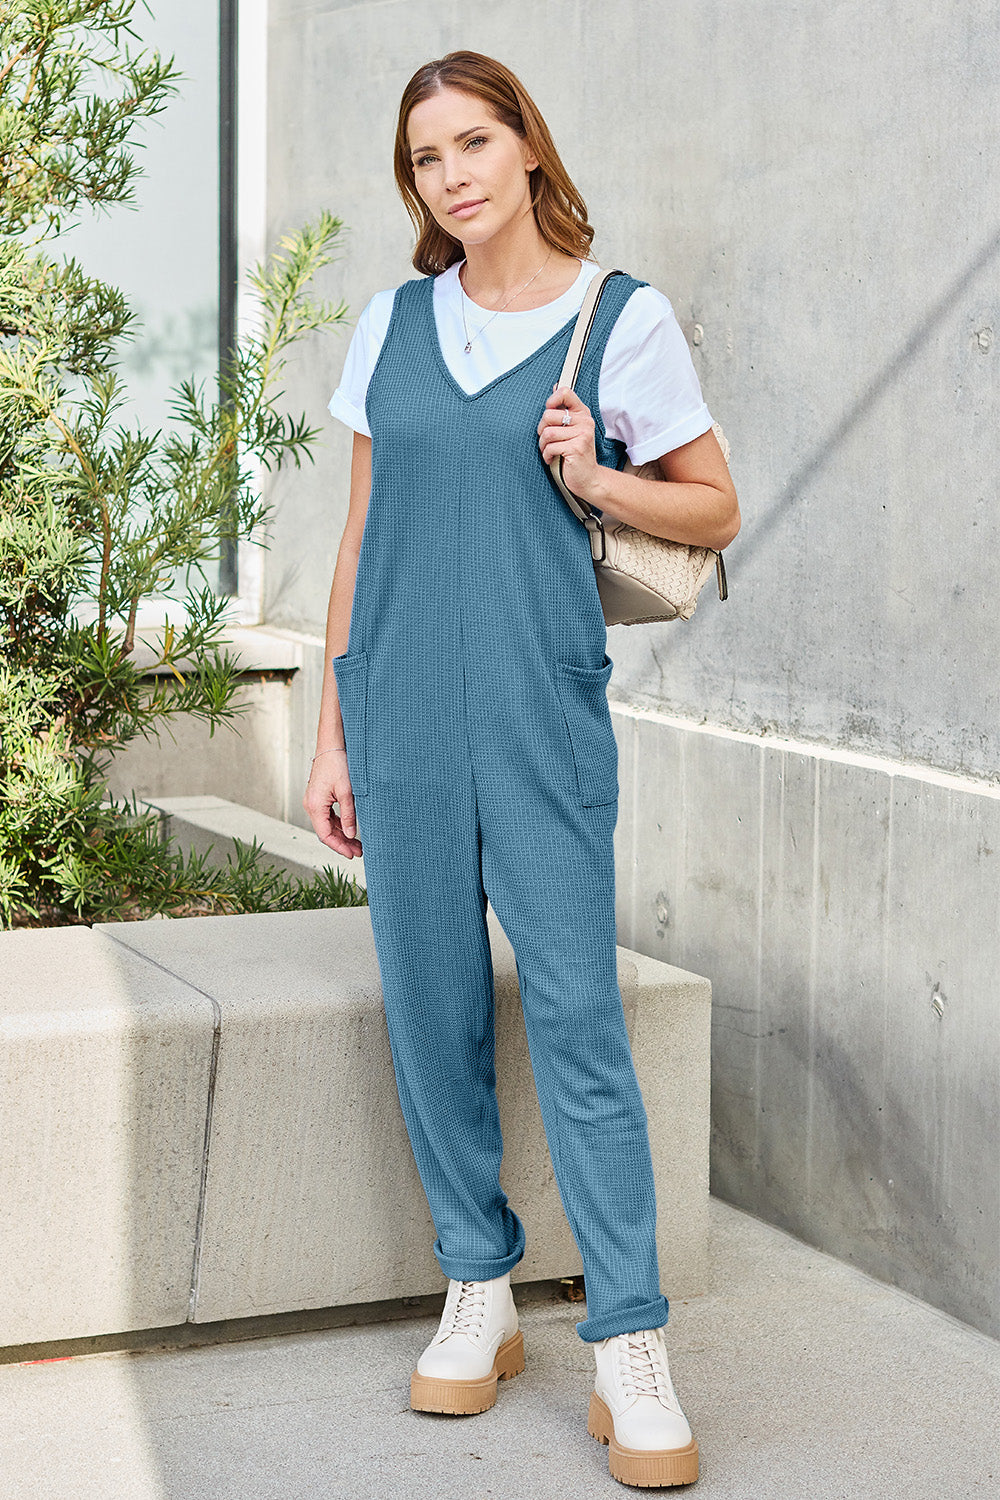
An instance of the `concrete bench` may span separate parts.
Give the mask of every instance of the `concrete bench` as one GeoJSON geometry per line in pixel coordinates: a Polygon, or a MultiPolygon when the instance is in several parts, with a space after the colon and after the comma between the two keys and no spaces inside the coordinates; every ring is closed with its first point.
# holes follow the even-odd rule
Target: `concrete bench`
{"type": "MultiPolygon", "coordinates": [[[[431,1251],[433,1229],[399,1110],[367,908],[339,910],[159,921],[3,934],[0,1018],[5,1077],[0,1095],[0,1256],[6,1284],[0,1306],[0,1346],[427,1294],[446,1285],[431,1251]]],[[[695,1295],[707,1285],[710,985],[703,979],[620,948],[619,977],[649,1122],[657,1185],[663,1285],[669,1296],[695,1295]]],[[[556,1190],[532,1082],[511,946],[493,921],[498,1021],[497,1066],[505,1140],[504,1187],[525,1224],[528,1250],[513,1279],[536,1280],[577,1274],[581,1265],[556,1190]]]]}

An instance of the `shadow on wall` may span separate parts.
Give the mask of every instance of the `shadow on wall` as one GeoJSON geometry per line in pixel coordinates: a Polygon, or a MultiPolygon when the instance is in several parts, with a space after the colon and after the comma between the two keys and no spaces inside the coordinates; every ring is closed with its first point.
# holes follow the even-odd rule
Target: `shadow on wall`
{"type": "Polygon", "coordinates": [[[970,286],[1000,252],[1000,231],[989,240],[933,305],[900,349],[868,384],[818,449],[792,472],[774,504],[756,520],[748,537],[740,541],[740,561],[743,566],[767,540],[783,516],[800,497],[856,427],[870,417],[872,408],[893,384],[959,305],[970,286]]]}
{"type": "MultiPolygon", "coordinates": [[[[811,1098],[808,1124],[794,1134],[787,1129],[787,1115],[761,1120],[761,1144],[752,1152],[746,1127],[746,1100],[713,1083],[712,1188],[717,1195],[766,1219],[807,1242],[990,1333],[1000,1335],[996,1290],[981,1270],[990,1257],[987,1244],[970,1245],[967,1227],[955,1223],[951,1205],[928,1159],[926,1121],[900,1092],[864,1068],[840,1041],[822,1029],[812,1035],[804,1006],[800,1021],[763,1031],[777,1051],[769,1065],[773,1077],[808,1079],[811,1098]],[[941,1265],[954,1266],[952,1289],[942,1285],[941,1265]]],[[[990,1218],[984,1204],[979,1209],[986,1235],[990,1218]]],[[[752,1102],[765,1118],[768,1106],[763,1098],[752,1102]]]]}

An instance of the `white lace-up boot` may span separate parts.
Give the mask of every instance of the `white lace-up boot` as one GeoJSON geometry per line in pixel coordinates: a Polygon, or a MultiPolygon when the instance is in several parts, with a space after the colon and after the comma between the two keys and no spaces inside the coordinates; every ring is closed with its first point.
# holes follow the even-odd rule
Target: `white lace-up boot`
{"type": "Polygon", "coordinates": [[[450,1280],[443,1313],[437,1333],[420,1357],[411,1380],[411,1408],[417,1410],[472,1415],[495,1405],[498,1379],[507,1379],[524,1370],[523,1340],[510,1287],[509,1272],[498,1278],[483,1282],[450,1280]]]}
{"type": "Polygon", "coordinates": [[[588,1432],[608,1448],[611,1477],[625,1484],[640,1487],[667,1487],[692,1483],[698,1476],[698,1447],[675,1394],[670,1376],[662,1328],[622,1334],[595,1342],[597,1373],[588,1418],[588,1432]]]}

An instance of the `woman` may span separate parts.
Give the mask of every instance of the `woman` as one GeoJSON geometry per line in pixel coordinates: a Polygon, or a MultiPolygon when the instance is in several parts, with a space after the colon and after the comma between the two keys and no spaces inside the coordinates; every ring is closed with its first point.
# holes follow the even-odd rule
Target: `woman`
{"type": "Polygon", "coordinates": [[[551,483],[546,467],[561,453],[567,485],[604,512],[662,537],[722,548],[739,529],[737,500],[682,336],[665,297],[627,276],[615,278],[603,297],[576,392],[554,389],[586,287],[598,268],[588,259],[593,232],[536,106],[504,65],[464,51],[420,68],[402,95],[395,152],[396,181],[418,232],[413,264],[425,275],[375,297],[360,318],[331,410],[355,430],[349,512],[330,593],[325,676],[315,758],[304,804],[321,841],[348,857],[362,852],[400,1101],[437,1232],[433,1251],[450,1282],[440,1326],[411,1377],[411,1406],[421,1410],[472,1414],[495,1403],[497,1382],[523,1369],[523,1350],[508,1277],[524,1252],[524,1231],[497,1180],[502,1146],[495,1096],[493,990],[485,911],[488,899],[513,944],[538,1095],[560,1191],[584,1264],[588,1316],[576,1328],[597,1354],[589,1431],[610,1445],[612,1474],[627,1483],[667,1486],[697,1477],[697,1446],[671,1386],[662,1329],[668,1316],[657,1267],[654,1188],[643,1104],[632,1063],[616,976],[613,839],[617,808],[617,759],[605,687],[612,667],[586,533],[551,483]],[[658,457],[665,484],[618,472],[627,452],[637,464],[658,457]]]}

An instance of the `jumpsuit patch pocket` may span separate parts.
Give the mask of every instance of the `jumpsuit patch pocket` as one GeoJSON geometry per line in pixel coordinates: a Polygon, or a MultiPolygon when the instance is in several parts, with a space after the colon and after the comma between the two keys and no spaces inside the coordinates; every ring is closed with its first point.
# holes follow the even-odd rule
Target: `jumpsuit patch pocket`
{"type": "Polygon", "coordinates": [[[583,668],[561,662],[557,663],[556,685],[568,731],[576,773],[580,802],[585,807],[604,805],[616,801],[618,794],[617,768],[618,754],[606,691],[613,664],[606,656],[600,668],[583,668]]]}
{"type": "Polygon", "coordinates": [[[367,653],[359,650],[332,658],[343,725],[352,792],[356,795],[365,795],[367,791],[367,763],[366,724],[368,665],[367,653]]]}

